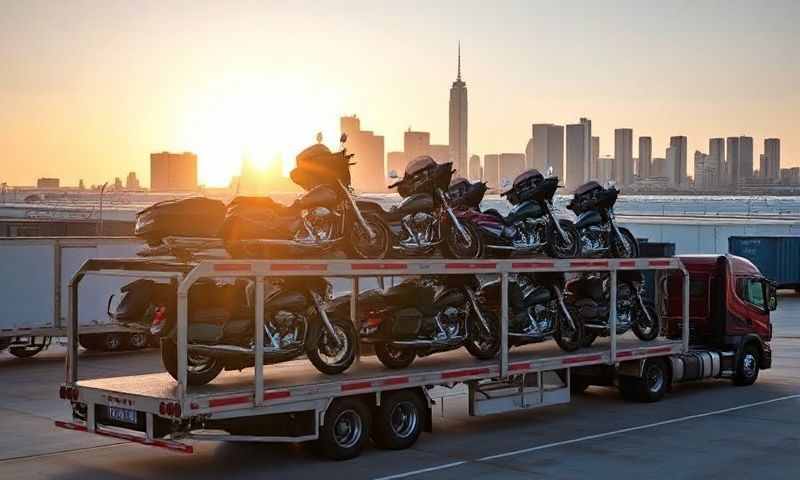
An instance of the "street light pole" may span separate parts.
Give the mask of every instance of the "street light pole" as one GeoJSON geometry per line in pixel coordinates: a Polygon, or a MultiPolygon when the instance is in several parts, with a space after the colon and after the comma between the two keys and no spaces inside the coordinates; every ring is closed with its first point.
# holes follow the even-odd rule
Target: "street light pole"
{"type": "Polygon", "coordinates": [[[109,182],[105,182],[102,186],[100,192],[99,216],[99,219],[97,231],[97,236],[101,236],[103,231],[103,199],[105,190],[109,182]]]}

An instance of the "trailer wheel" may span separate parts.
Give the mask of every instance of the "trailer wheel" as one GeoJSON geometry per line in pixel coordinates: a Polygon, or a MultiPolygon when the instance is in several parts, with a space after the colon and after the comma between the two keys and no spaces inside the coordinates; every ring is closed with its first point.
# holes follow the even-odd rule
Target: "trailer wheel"
{"type": "Polygon", "coordinates": [[[751,344],[747,344],[743,349],[737,363],[736,372],[733,380],[735,385],[740,386],[748,386],[753,384],[757,379],[759,372],[759,359],[760,355],[757,347],[751,344]]]}
{"type": "Polygon", "coordinates": [[[401,349],[393,347],[387,343],[375,343],[375,353],[378,358],[387,368],[394,369],[402,369],[408,367],[414,360],[416,356],[415,350],[411,348],[405,349],[401,349]]]}
{"type": "Polygon", "coordinates": [[[366,442],[370,435],[371,417],[370,412],[363,402],[356,398],[346,397],[333,401],[325,413],[324,423],[320,429],[317,445],[322,455],[333,460],[345,460],[353,458],[359,455],[363,449],[366,442]]]}
{"type": "Polygon", "coordinates": [[[620,376],[618,380],[618,387],[623,397],[627,400],[649,403],[661,400],[665,394],[668,387],[669,379],[669,374],[665,362],[660,359],[651,359],[646,361],[641,377],[620,376]]]}
{"type": "Polygon", "coordinates": [[[414,391],[402,390],[396,392],[388,393],[381,398],[381,404],[375,414],[373,433],[372,437],[377,446],[385,449],[398,450],[408,448],[418,440],[426,421],[425,417],[427,410],[423,401],[414,391]]]}
{"type": "Polygon", "coordinates": [[[122,346],[124,342],[121,334],[117,333],[107,333],[100,336],[100,347],[102,351],[111,352],[119,350],[122,346]]]}
{"type": "Polygon", "coordinates": [[[147,348],[149,343],[149,335],[145,333],[141,332],[130,333],[127,337],[126,342],[128,348],[136,350],[140,349],[147,348]]]}

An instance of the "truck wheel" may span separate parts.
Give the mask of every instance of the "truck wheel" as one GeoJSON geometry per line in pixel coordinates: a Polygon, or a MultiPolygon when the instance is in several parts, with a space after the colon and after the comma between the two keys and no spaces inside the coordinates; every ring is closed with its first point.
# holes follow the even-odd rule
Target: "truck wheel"
{"type": "Polygon", "coordinates": [[[107,333],[100,336],[100,348],[102,351],[111,352],[119,350],[123,344],[122,334],[116,333],[107,333]]]}
{"type": "Polygon", "coordinates": [[[661,400],[668,389],[669,376],[667,368],[663,360],[659,359],[646,360],[641,378],[624,376],[619,377],[618,382],[618,387],[623,397],[627,400],[649,403],[661,400]]]}
{"type": "Polygon", "coordinates": [[[387,368],[394,369],[400,369],[408,367],[414,360],[416,356],[414,349],[401,349],[393,347],[387,343],[377,343],[375,346],[375,353],[378,358],[387,368]]]}
{"type": "Polygon", "coordinates": [[[19,358],[29,358],[34,356],[44,350],[49,344],[49,337],[31,337],[29,345],[21,345],[11,346],[9,349],[9,353],[19,358]],[[42,339],[38,344],[37,339],[42,339]]]}
{"type": "Polygon", "coordinates": [[[733,379],[735,385],[740,386],[748,386],[753,384],[757,379],[759,372],[759,352],[757,348],[751,344],[744,346],[737,364],[736,373],[733,379]]]}
{"type": "MultiPolygon", "coordinates": [[[[214,358],[190,353],[189,352],[187,360],[187,383],[192,386],[199,386],[207,384],[217,377],[222,370],[224,366],[221,361],[214,358]]],[[[177,346],[175,342],[171,340],[166,339],[161,342],[161,351],[162,363],[167,371],[176,381],[178,380],[177,355],[177,346]]]]}
{"type": "Polygon", "coordinates": [[[359,398],[345,397],[333,401],[325,413],[324,423],[320,429],[317,445],[323,456],[333,460],[345,460],[353,458],[360,454],[370,434],[371,418],[370,411],[359,398]]]}
{"type": "Polygon", "coordinates": [[[137,350],[140,349],[147,348],[149,343],[149,338],[148,334],[141,332],[135,332],[128,335],[126,344],[129,349],[137,350]]]}
{"type": "Polygon", "coordinates": [[[414,444],[418,439],[425,423],[426,407],[419,395],[412,391],[405,390],[385,394],[381,399],[381,404],[375,414],[372,438],[378,447],[386,449],[397,450],[408,448],[414,444]]]}

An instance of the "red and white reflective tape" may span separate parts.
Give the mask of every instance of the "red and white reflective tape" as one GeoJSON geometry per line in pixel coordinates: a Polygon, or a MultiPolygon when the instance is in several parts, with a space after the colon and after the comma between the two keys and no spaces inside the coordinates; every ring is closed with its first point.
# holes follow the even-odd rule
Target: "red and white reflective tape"
{"type": "Polygon", "coordinates": [[[572,267],[580,268],[591,267],[609,267],[609,261],[593,260],[595,261],[589,260],[579,260],[577,261],[570,261],[569,264],[572,267]]]}
{"type": "Polygon", "coordinates": [[[548,262],[518,262],[512,263],[512,268],[516,269],[520,268],[527,269],[550,268],[555,268],[555,262],[548,262]]]}
{"type": "Polygon", "coordinates": [[[445,263],[445,269],[461,270],[468,269],[497,269],[497,263],[485,263],[482,262],[478,263],[445,263]]]}
{"type": "Polygon", "coordinates": [[[327,264],[315,263],[306,264],[304,263],[292,263],[290,264],[274,264],[270,265],[270,270],[275,271],[327,271],[327,264]]]}
{"type": "Polygon", "coordinates": [[[352,270],[408,270],[408,264],[404,263],[354,263],[350,265],[352,270]]]}
{"type": "MultiPolygon", "coordinates": [[[[193,453],[193,446],[174,441],[155,439],[150,440],[133,434],[128,434],[121,432],[104,430],[100,428],[96,428],[94,433],[99,435],[106,436],[129,441],[145,445],[163,448],[184,453],[193,453]]],[[[69,422],[55,421],[56,426],[62,428],[75,431],[88,432],[88,427],[69,422]]]]}
{"type": "Polygon", "coordinates": [[[571,365],[585,362],[602,360],[603,356],[602,354],[595,354],[593,355],[585,355],[569,357],[563,358],[561,361],[562,365],[571,365]]]}
{"type": "Polygon", "coordinates": [[[482,368],[477,368],[457,370],[453,371],[445,372],[440,375],[443,380],[449,380],[459,378],[463,378],[488,374],[490,373],[490,368],[486,367],[482,368]]]}

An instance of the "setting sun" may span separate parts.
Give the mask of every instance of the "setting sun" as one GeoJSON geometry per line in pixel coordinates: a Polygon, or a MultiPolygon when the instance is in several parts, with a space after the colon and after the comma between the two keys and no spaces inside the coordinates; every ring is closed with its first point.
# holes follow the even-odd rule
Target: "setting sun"
{"type": "Polygon", "coordinates": [[[246,157],[260,170],[272,170],[271,163],[283,159],[282,169],[284,173],[293,166],[293,157],[301,150],[315,141],[317,132],[322,132],[324,141],[330,145],[338,139],[338,114],[342,109],[341,100],[331,91],[326,91],[296,75],[290,74],[275,75],[259,74],[223,74],[216,81],[187,91],[183,99],[185,116],[181,130],[182,142],[186,149],[197,152],[199,160],[199,182],[209,186],[226,186],[232,177],[240,173],[242,159],[246,157]]]}

